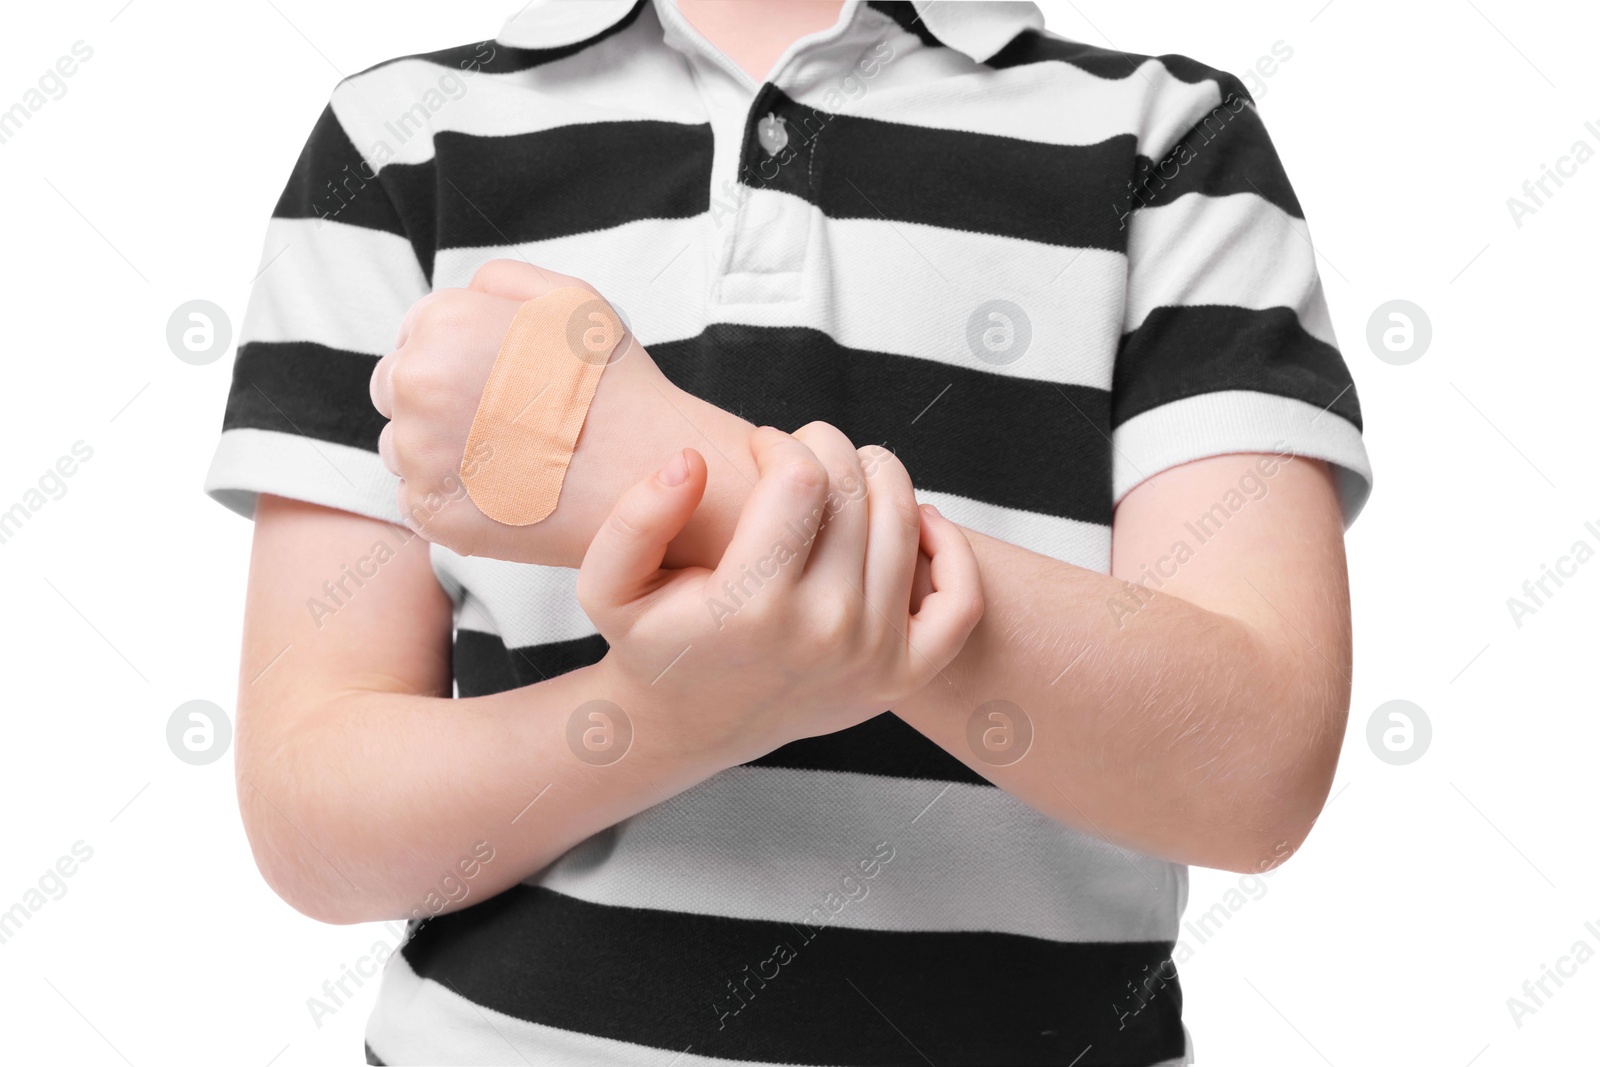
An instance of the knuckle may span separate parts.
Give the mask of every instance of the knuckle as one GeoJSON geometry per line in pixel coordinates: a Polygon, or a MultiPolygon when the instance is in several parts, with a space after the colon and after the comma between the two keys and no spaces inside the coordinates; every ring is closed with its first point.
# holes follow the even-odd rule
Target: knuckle
{"type": "Polygon", "coordinates": [[[824,650],[838,650],[855,629],[856,615],[852,604],[847,598],[840,596],[831,596],[820,601],[810,609],[807,630],[813,642],[824,650]]]}
{"type": "Polygon", "coordinates": [[[596,620],[598,612],[604,607],[598,591],[594,587],[595,580],[591,571],[586,568],[580,568],[576,583],[575,597],[580,607],[592,621],[596,620]]]}
{"type": "Polygon", "coordinates": [[[802,457],[785,461],[775,474],[781,483],[808,496],[820,491],[828,485],[829,475],[827,470],[820,461],[810,457],[802,457]]]}
{"type": "Polygon", "coordinates": [[[864,473],[870,478],[881,474],[897,475],[905,472],[904,466],[895,453],[880,445],[868,445],[858,451],[864,473]]]}
{"type": "Polygon", "coordinates": [[[396,401],[411,400],[428,395],[433,384],[431,380],[432,374],[425,362],[414,357],[397,359],[390,372],[390,389],[396,401]]]}
{"type": "Polygon", "coordinates": [[[466,290],[456,289],[437,290],[417,305],[415,315],[415,332],[426,334],[455,331],[465,325],[468,317],[466,290]]]}
{"type": "Polygon", "coordinates": [[[500,289],[515,281],[519,280],[524,272],[523,265],[513,260],[502,258],[488,260],[476,270],[470,282],[470,288],[483,291],[500,289]]]}
{"type": "Polygon", "coordinates": [[[890,510],[901,526],[909,531],[920,531],[921,517],[918,504],[913,493],[909,489],[905,492],[898,492],[893,495],[889,503],[890,510]]]}
{"type": "Polygon", "coordinates": [[[607,526],[612,534],[628,543],[637,542],[648,535],[648,526],[628,501],[623,501],[611,514],[607,521],[607,526]]]}
{"type": "Polygon", "coordinates": [[[975,586],[961,599],[957,609],[959,623],[968,631],[973,630],[982,618],[985,610],[985,602],[981,589],[975,586]]]}

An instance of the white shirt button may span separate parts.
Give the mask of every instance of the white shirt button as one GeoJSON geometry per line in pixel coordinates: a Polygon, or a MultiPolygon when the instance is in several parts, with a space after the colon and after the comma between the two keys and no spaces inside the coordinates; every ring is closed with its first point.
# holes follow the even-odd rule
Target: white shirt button
{"type": "Polygon", "coordinates": [[[757,123],[757,136],[760,143],[769,155],[776,155],[787,146],[788,138],[785,120],[771,113],[757,123]]]}

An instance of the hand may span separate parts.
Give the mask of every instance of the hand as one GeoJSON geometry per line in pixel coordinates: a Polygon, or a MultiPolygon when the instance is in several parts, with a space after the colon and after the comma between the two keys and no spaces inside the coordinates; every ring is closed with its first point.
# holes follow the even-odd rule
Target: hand
{"type": "MultiPolygon", "coordinates": [[[[467,439],[485,386],[503,340],[522,302],[568,285],[595,291],[583,281],[529,267],[515,275],[515,285],[506,286],[504,264],[496,260],[478,271],[467,289],[441,289],[419,300],[406,312],[393,349],[375,367],[370,386],[373,404],[390,422],[379,435],[379,454],[388,470],[400,478],[397,505],[406,524],[427,539],[463,554],[536,562],[556,553],[549,547],[567,532],[562,521],[528,528],[503,525],[485,517],[467,494],[460,476],[467,439]]],[[[466,457],[472,463],[493,463],[493,455],[466,457]]],[[[620,344],[634,344],[631,335],[620,344]]]]}
{"type": "Polygon", "coordinates": [[[623,494],[591,543],[579,573],[577,599],[611,647],[601,665],[638,727],[693,749],[722,751],[741,763],[801,737],[837,732],[879,714],[932,680],[957,654],[984,611],[977,559],[961,530],[931,508],[918,509],[906,469],[881,447],[856,450],[838,429],[814,422],[792,436],[766,426],[750,440],[759,476],[718,567],[661,570],[665,550],[699,503],[706,484],[705,459],[690,448],[623,494]],[[927,555],[930,592],[910,611],[919,548],[927,555]]]}

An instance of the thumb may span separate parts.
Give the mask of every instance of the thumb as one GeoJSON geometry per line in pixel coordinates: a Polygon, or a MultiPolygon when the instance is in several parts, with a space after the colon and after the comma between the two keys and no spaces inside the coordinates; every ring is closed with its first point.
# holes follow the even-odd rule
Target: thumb
{"type": "Polygon", "coordinates": [[[650,590],[660,570],[668,545],[682,530],[703,496],[707,481],[707,466],[701,454],[686,447],[657,473],[633,485],[620,498],[591,541],[579,570],[577,594],[581,606],[591,616],[628,604],[650,590]]]}

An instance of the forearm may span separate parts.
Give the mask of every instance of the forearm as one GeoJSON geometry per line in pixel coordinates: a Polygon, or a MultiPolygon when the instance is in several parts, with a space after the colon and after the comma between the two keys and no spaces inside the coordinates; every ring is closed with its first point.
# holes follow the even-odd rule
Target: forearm
{"type": "MultiPolygon", "coordinates": [[[[1106,604],[1124,593],[1124,582],[967,531],[981,564],[988,612],[956,660],[931,687],[893,709],[920,731],[1013,794],[1052,817],[1152,854],[1215,866],[1257,865],[1260,851],[1298,842],[1316,815],[1332,774],[1348,693],[1348,665],[1342,671],[1236,616],[1157,592],[1121,625],[1106,604]],[[1013,766],[997,766],[976,757],[966,738],[967,721],[981,703],[1006,699],[1022,708],[1036,730],[1033,751],[1013,766]]],[[[668,557],[668,565],[717,565],[753,480],[743,470],[751,424],[670,386],[646,357],[609,368],[597,397],[556,516],[585,531],[571,543],[585,543],[602,520],[617,487],[648,472],[674,447],[692,446],[706,456],[710,470],[708,495],[668,557]],[[646,432],[619,436],[622,427],[636,425],[646,432]]]]}
{"type": "MultiPolygon", "coordinates": [[[[1243,619],[1207,610],[1179,597],[1142,589],[1134,600],[1126,582],[968,531],[982,569],[987,612],[957,658],[935,681],[893,709],[901,718],[1003,789],[1048,815],[1122,846],[1176,861],[1255,872],[1281,861],[1302,841],[1320,809],[1335,768],[1348,700],[1348,658],[1336,667],[1311,648],[1282,641],[1243,619]],[[1021,721],[1009,742],[1031,726],[1031,744],[1019,759],[1017,747],[989,747],[970,730],[976,712],[989,701],[1005,701],[1017,708],[994,707],[1021,721]]],[[[1004,720],[989,721],[1001,729],[989,741],[1006,742],[1004,720]]]]}
{"type": "Polygon", "coordinates": [[[420,917],[469,906],[529,877],[578,843],[740,761],[651,726],[647,717],[635,714],[610,735],[610,749],[595,746],[605,735],[581,736],[605,725],[580,713],[580,706],[597,699],[627,705],[602,662],[525,688],[463,700],[375,690],[349,690],[291,716],[273,716],[249,728],[241,722],[238,788],[242,813],[259,866],[275,890],[300,911],[327,922],[350,922],[420,917]]]}

